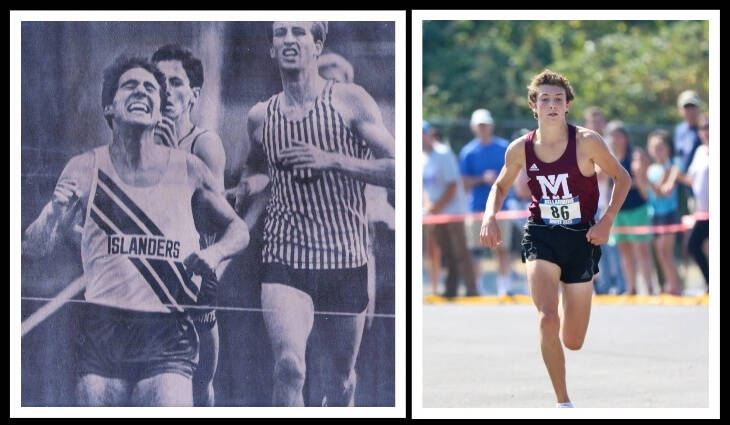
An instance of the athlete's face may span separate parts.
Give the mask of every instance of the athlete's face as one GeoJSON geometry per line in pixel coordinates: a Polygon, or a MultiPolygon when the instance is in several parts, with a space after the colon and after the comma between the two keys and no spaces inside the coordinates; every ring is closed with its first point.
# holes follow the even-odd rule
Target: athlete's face
{"type": "Polygon", "coordinates": [[[566,99],[565,89],[559,86],[549,85],[539,85],[537,91],[536,102],[529,102],[533,112],[537,114],[538,120],[542,120],[547,122],[556,121],[564,121],[569,108],[570,104],[566,99]]]}
{"type": "Polygon", "coordinates": [[[322,51],[323,45],[321,41],[315,41],[311,30],[313,23],[304,21],[299,21],[295,22],[275,22],[272,24],[273,36],[272,45],[270,49],[270,56],[277,61],[280,69],[302,69],[307,67],[310,63],[315,62],[322,51]]]}
{"type": "Polygon", "coordinates": [[[199,95],[200,88],[191,88],[189,79],[180,60],[163,60],[156,64],[165,76],[167,89],[167,102],[163,114],[175,120],[185,113],[189,113],[196,101],[199,95]]]}
{"type": "Polygon", "coordinates": [[[105,115],[112,115],[113,122],[148,126],[153,126],[161,119],[160,107],[161,103],[160,86],[152,73],[142,68],[132,68],[123,73],[118,80],[118,86],[112,104],[105,107],[105,115]]]}

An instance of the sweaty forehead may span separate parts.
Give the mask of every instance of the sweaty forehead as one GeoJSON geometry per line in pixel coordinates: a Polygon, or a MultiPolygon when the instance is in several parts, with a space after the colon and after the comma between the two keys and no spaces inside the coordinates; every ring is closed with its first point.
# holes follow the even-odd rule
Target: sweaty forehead
{"type": "Polygon", "coordinates": [[[137,67],[136,68],[132,68],[124,72],[119,78],[119,86],[127,81],[134,80],[138,81],[142,83],[149,82],[153,83],[156,87],[158,85],[157,81],[153,74],[145,69],[137,67]]]}

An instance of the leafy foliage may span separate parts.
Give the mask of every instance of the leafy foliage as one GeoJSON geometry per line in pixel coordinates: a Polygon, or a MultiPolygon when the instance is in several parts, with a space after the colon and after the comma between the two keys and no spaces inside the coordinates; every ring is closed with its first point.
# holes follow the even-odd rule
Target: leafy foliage
{"type": "Polygon", "coordinates": [[[590,105],[599,105],[608,119],[618,119],[646,127],[671,125],[681,120],[676,107],[677,95],[686,88],[696,90],[702,99],[707,99],[709,88],[709,25],[707,21],[426,21],[423,25],[423,96],[424,118],[446,121],[468,119],[474,109],[485,107],[491,111],[497,122],[509,120],[532,120],[532,115],[527,102],[527,86],[534,75],[547,68],[565,75],[570,81],[576,95],[568,119],[574,122],[582,122],[582,111],[590,105]]]}

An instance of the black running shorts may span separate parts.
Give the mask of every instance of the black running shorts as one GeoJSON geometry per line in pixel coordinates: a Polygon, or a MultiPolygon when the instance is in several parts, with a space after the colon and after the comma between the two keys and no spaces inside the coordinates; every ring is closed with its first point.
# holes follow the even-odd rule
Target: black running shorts
{"type": "Polygon", "coordinates": [[[561,270],[560,280],[565,283],[578,283],[591,281],[594,275],[598,273],[598,263],[601,256],[601,248],[587,241],[586,234],[591,224],[563,225],[546,225],[535,223],[531,217],[526,224],[521,246],[522,262],[539,259],[551,262],[559,266],[561,270]]]}
{"type": "Polygon", "coordinates": [[[187,313],[161,313],[143,312],[116,308],[95,304],[86,304],[84,313],[80,323],[80,332],[77,344],[77,369],[79,376],[94,374],[106,377],[123,379],[134,382],[163,373],[176,373],[190,378],[197,365],[198,359],[199,340],[194,326],[187,313]]]}
{"type": "Polygon", "coordinates": [[[362,313],[366,308],[369,300],[367,289],[367,264],[357,268],[326,270],[315,270],[295,269],[279,263],[266,263],[263,283],[277,283],[293,287],[307,293],[312,299],[315,311],[332,312],[362,313]]]}
{"type": "Polygon", "coordinates": [[[215,306],[217,302],[217,292],[218,280],[214,273],[203,276],[200,290],[198,296],[197,304],[196,308],[189,309],[189,313],[192,320],[198,330],[209,330],[213,328],[217,322],[215,311],[215,306]]]}

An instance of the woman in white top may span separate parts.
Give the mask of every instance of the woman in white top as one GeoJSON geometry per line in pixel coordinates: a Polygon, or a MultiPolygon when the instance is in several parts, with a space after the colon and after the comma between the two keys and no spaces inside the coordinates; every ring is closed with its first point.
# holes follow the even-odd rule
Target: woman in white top
{"type": "Polygon", "coordinates": [[[709,211],[709,121],[708,116],[703,114],[699,120],[699,134],[702,144],[697,147],[692,161],[686,173],[681,180],[692,187],[695,200],[695,224],[688,243],[688,249],[702,271],[706,284],[706,289],[709,289],[709,279],[708,260],[703,248],[704,241],[709,237],[709,219],[707,215],[709,211]]]}

